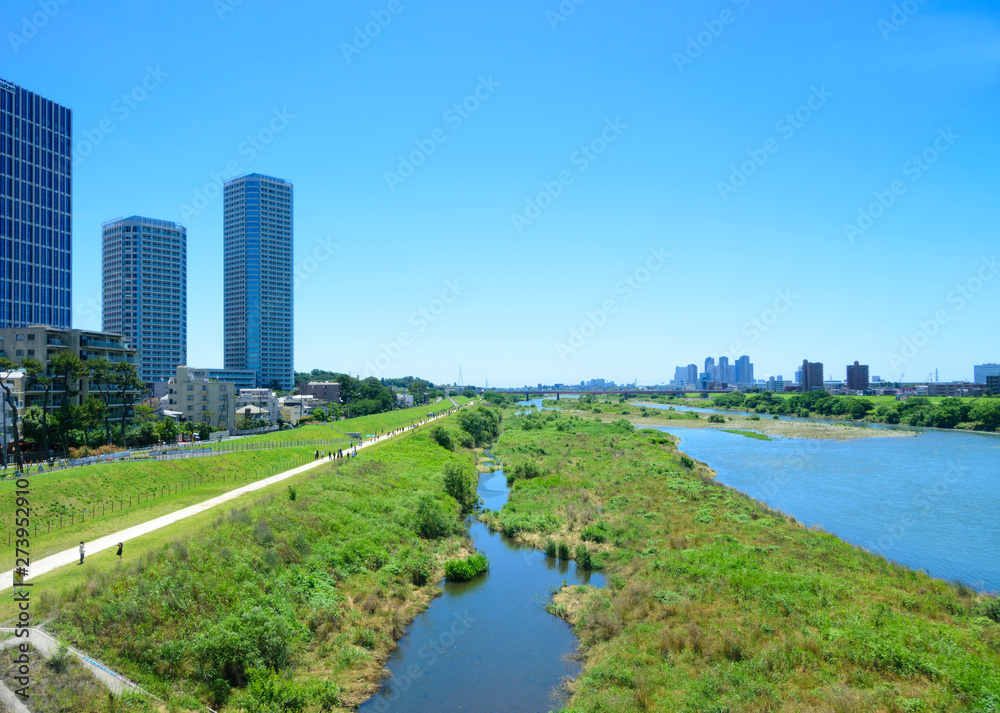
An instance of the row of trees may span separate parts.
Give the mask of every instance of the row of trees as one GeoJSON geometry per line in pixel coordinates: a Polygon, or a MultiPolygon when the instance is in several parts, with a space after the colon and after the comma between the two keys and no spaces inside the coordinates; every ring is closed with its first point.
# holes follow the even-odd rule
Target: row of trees
{"type": "Polygon", "coordinates": [[[851,396],[834,396],[825,391],[818,390],[784,397],[769,392],[747,395],[735,392],[716,397],[713,403],[720,408],[749,410],[768,414],[807,416],[812,415],[842,417],[881,423],[944,428],[954,428],[963,423],[985,430],[994,431],[1000,426],[1000,399],[990,398],[969,399],[945,398],[936,404],[926,397],[910,397],[904,400],[878,404],[866,398],[851,396]]]}
{"type": "MultiPolygon", "coordinates": [[[[54,436],[64,455],[68,455],[70,447],[89,444],[91,431],[102,428],[105,444],[110,446],[112,437],[112,411],[118,407],[117,416],[122,447],[127,448],[127,421],[133,416],[135,403],[147,394],[146,384],[140,379],[135,365],[124,361],[112,362],[99,358],[83,360],[73,352],[61,350],[52,356],[47,367],[39,360],[29,357],[18,363],[6,357],[0,358],[0,387],[11,412],[15,457],[18,468],[23,468],[21,424],[24,417],[25,440],[39,447],[46,458],[50,453],[54,436]],[[26,409],[18,406],[10,376],[18,372],[24,373],[24,389],[34,394],[41,393],[41,404],[26,409]],[[88,396],[81,406],[72,402],[82,393],[84,378],[88,385],[88,396]]],[[[6,462],[6,443],[3,443],[4,464],[6,462]]]]}

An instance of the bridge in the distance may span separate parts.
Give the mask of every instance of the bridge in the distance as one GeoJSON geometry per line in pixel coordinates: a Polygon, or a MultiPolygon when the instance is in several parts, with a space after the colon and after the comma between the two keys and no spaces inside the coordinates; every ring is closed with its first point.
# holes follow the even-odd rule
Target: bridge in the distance
{"type": "Polygon", "coordinates": [[[524,392],[526,400],[530,400],[533,396],[541,398],[554,395],[558,401],[562,395],[615,395],[622,396],[627,399],[642,396],[655,396],[662,395],[685,396],[699,395],[703,397],[707,397],[712,394],[720,394],[731,393],[727,390],[705,390],[687,391],[681,390],[659,391],[637,390],[623,390],[619,389],[613,390],[521,390],[509,389],[501,392],[518,395],[524,392]]]}

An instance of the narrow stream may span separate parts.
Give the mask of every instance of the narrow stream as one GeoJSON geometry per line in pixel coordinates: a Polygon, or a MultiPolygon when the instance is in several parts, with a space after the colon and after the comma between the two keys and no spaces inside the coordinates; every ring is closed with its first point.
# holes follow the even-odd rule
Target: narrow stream
{"type": "MultiPolygon", "coordinates": [[[[386,666],[392,675],[380,692],[359,707],[361,712],[450,713],[466,712],[493,713],[543,713],[559,708],[558,686],[564,677],[575,677],[581,669],[570,657],[578,644],[569,624],[545,611],[553,591],[565,582],[603,587],[605,578],[598,573],[578,571],[574,562],[556,562],[537,550],[493,532],[470,516],[466,521],[476,548],[490,558],[490,572],[469,583],[442,583],[443,595],[432,602],[429,608],[416,618],[386,666]]],[[[510,493],[503,470],[481,475],[478,490],[486,508],[500,510],[510,493]]]]}

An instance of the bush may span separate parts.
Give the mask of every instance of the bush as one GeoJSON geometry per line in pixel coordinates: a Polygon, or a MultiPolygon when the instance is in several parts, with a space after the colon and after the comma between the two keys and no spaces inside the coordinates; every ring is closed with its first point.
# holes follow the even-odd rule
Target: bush
{"type": "Polygon", "coordinates": [[[684,466],[690,469],[694,469],[694,461],[687,456],[682,455],[680,459],[683,466],[684,466]]]}
{"type": "Polygon", "coordinates": [[[228,693],[228,687],[238,687],[246,685],[250,670],[264,668],[279,670],[287,667],[290,661],[294,633],[293,625],[284,614],[262,606],[252,605],[231,614],[213,625],[196,640],[195,644],[202,677],[210,684],[218,701],[224,701],[228,693]],[[222,686],[218,681],[226,682],[227,686],[222,686]]]}
{"type": "Polygon", "coordinates": [[[431,433],[433,439],[442,447],[450,451],[455,451],[455,440],[451,432],[442,426],[436,426],[431,433]]]}
{"type": "Polygon", "coordinates": [[[712,414],[708,416],[708,422],[713,423],[725,423],[725,417],[720,414],[712,414]]]}
{"type": "Polygon", "coordinates": [[[451,560],[445,563],[445,572],[446,580],[456,582],[460,582],[469,581],[489,570],[488,558],[479,552],[464,559],[451,560]]]}
{"type": "Polygon", "coordinates": [[[598,523],[584,528],[581,534],[581,538],[586,541],[591,541],[597,543],[603,543],[607,541],[608,535],[608,531],[607,524],[603,521],[599,521],[598,523]]]}
{"type": "Polygon", "coordinates": [[[470,463],[447,462],[444,466],[444,490],[457,501],[461,507],[463,512],[470,512],[477,507],[479,500],[476,490],[478,480],[475,470],[470,463]]]}
{"type": "Polygon", "coordinates": [[[564,560],[570,560],[570,550],[568,544],[564,542],[559,542],[557,549],[559,559],[564,560]]]}
{"type": "Polygon", "coordinates": [[[575,557],[578,567],[584,570],[589,570],[593,569],[593,563],[591,555],[586,546],[581,543],[576,548],[575,557]]]}
{"type": "Polygon", "coordinates": [[[521,479],[531,479],[541,477],[544,473],[540,466],[535,461],[521,461],[511,465],[510,469],[507,472],[507,479],[509,483],[521,479]]]}
{"type": "Polygon", "coordinates": [[[980,608],[981,614],[999,624],[1000,624],[1000,599],[996,598],[990,598],[981,603],[980,608]]]}
{"type": "Polygon", "coordinates": [[[424,493],[419,498],[416,510],[416,530],[420,536],[429,539],[435,539],[445,537],[454,530],[453,518],[437,500],[429,493],[424,493]]]}
{"type": "Polygon", "coordinates": [[[295,488],[289,485],[288,490],[288,497],[290,501],[295,501],[297,497],[297,492],[295,488]]]}
{"type": "Polygon", "coordinates": [[[557,555],[557,546],[555,542],[550,538],[545,541],[544,549],[545,555],[548,557],[555,558],[557,555]]]}

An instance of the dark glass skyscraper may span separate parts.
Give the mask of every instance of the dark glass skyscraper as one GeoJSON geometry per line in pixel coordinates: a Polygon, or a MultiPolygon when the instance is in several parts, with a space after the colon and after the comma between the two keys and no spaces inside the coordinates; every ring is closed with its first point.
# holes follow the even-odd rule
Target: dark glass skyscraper
{"type": "Polygon", "coordinates": [[[290,182],[257,174],[250,174],[226,182],[224,190],[224,365],[226,369],[246,369],[256,371],[258,387],[276,386],[286,391],[294,387],[293,346],[293,187],[290,182]]]}
{"type": "Polygon", "coordinates": [[[71,111],[20,87],[0,79],[0,329],[37,325],[69,329],[71,322],[71,111]]]}

